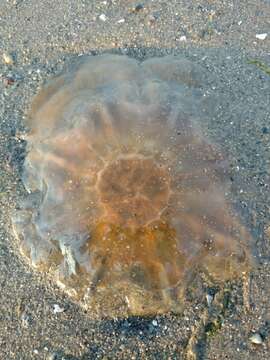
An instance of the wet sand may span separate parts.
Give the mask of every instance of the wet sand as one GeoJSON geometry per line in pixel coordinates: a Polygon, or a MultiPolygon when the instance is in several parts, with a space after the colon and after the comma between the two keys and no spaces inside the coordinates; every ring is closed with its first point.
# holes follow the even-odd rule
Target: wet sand
{"type": "Polygon", "coordinates": [[[142,2],[126,1],[52,1],[15,0],[0,3],[0,247],[0,359],[184,359],[270,359],[270,216],[269,212],[270,200],[269,189],[270,135],[270,76],[270,1],[245,1],[233,2],[211,1],[146,1],[142,2]],[[254,236],[254,251],[257,261],[254,271],[245,279],[217,288],[202,276],[194,280],[194,286],[187,295],[185,310],[182,315],[169,314],[149,319],[136,318],[120,320],[94,320],[44,276],[33,271],[19,254],[10,226],[10,213],[25,193],[20,178],[23,163],[25,144],[18,135],[26,130],[24,121],[32,98],[45,81],[61,71],[67,64],[79,55],[86,54],[94,55],[104,52],[126,54],[139,59],[168,54],[181,54],[203,67],[208,75],[208,92],[217,98],[218,105],[213,116],[202,125],[206,134],[224,149],[231,159],[233,203],[254,236]],[[249,338],[253,333],[260,334],[262,343],[255,346],[249,338]],[[215,296],[211,308],[207,304],[207,294],[215,296]]]}

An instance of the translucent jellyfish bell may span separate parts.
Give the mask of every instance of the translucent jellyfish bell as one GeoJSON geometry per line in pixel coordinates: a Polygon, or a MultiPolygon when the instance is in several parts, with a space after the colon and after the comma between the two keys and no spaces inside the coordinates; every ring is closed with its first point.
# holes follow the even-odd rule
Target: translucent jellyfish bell
{"type": "Polygon", "coordinates": [[[103,316],[145,315],[180,310],[184,291],[192,274],[198,269],[208,272],[217,281],[229,279],[247,270],[250,264],[249,234],[234,213],[224,194],[230,190],[226,163],[220,151],[203,136],[198,125],[207,110],[199,89],[202,81],[202,71],[188,60],[172,56],[151,59],[141,63],[124,56],[105,55],[84,58],[70,68],[68,72],[54,79],[35,99],[29,118],[28,151],[24,165],[23,182],[29,194],[19,210],[13,215],[13,227],[22,252],[34,267],[49,274],[67,292],[93,313],[103,316]]]}

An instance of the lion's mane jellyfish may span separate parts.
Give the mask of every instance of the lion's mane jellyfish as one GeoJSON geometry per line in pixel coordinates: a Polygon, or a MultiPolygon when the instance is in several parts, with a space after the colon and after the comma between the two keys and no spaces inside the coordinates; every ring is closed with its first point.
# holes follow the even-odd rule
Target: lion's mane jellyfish
{"type": "Polygon", "coordinates": [[[200,91],[202,78],[201,70],[188,60],[171,56],[139,62],[126,56],[105,55],[82,58],[66,73],[54,79],[35,99],[29,117],[27,141],[27,154],[24,165],[23,182],[29,194],[13,217],[13,227],[22,252],[34,267],[49,274],[67,292],[94,313],[104,316],[146,315],[180,310],[184,291],[195,271],[204,271],[217,281],[227,280],[247,270],[250,263],[249,234],[236,216],[228,202],[229,184],[228,163],[219,150],[202,135],[199,125],[209,110],[200,91]]]}

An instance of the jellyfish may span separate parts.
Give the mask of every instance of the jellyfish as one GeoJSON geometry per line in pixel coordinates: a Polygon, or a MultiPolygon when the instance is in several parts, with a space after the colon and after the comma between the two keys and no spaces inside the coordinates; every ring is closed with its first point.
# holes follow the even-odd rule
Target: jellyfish
{"type": "Polygon", "coordinates": [[[67,71],[50,81],[34,99],[28,118],[27,150],[22,178],[27,194],[12,216],[13,229],[21,252],[33,268],[46,273],[67,293],[90,312],[104,317],[155,314],[181,310],[184,294],[194,274],[199,271],[206,273],[219,283],[238,276],[249,269],[251,236],[230,203],[230,180],[228,162],[218,147],[205,137],[200,125],[209,112],[209,106],[203,95],[203,70],[192,62],[182,57],[172,56],[153,58],[140,62],[126,56],[105,54],[98,56],[85,56],[70,65],[67,71]]]}

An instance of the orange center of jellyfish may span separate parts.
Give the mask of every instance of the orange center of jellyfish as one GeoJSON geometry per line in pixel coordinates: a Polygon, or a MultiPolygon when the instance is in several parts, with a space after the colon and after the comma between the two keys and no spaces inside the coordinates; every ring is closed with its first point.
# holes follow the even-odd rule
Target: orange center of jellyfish
{"type": "Polygon", "coordinates": [[[154,162],[152,159],[136,157],[129,157],[119,159],[109,164],[99,175],[98,186],[99,197],[105,211],[104,217],[96,225],[92,233],[91,240],[88,244],[89,253],[93,255],[93,263],[94,267],[103,269],[98,277],[98,285],[112,283],[116,280],[132,282],[149,289],[160,289],[174,287],[181,278],[184,266],[184,258],[177,249],[176,232],[162,216],[163,211],[167,208],[170,192],[170,183],[167,169],[154,162]]]}
{"type": "Polygon", "coordinates": [[[108,165],[101,174],[98,186],[100,195],[100,199],[106,211],[107,217],[112,219],[123,226],[127,227],[139,227],[145,225],[158,218],[160,214],[167,204],[169,195],[169,179],[166,170],[157,164],[152,159],[138,158],[133,157],[120,159],[108,165]]]}

